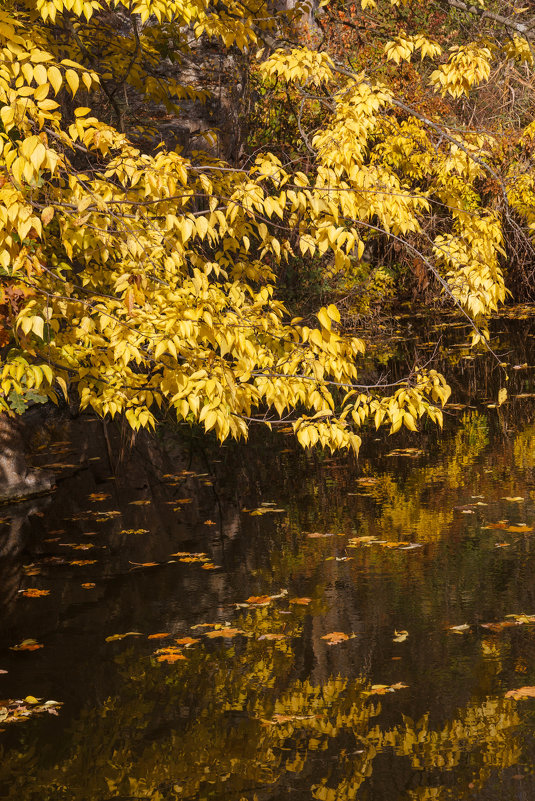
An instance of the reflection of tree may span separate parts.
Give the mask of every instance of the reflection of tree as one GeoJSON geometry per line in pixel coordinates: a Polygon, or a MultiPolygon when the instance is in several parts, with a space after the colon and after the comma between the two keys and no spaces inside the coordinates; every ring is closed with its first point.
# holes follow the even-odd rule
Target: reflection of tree
{"type": "MultiPolygon", "coordinates": [[[[417,722],[407,718],[386,730],[380,723],[381,707],[365,679],[350,680],[332,676],[320,684],[295,677],[302,613],[269,609],[245,610],[235,623],[249,635],[215,647],[198,645],[187,651],[188,661],[163,667],[127,649],[116,659],[122,689],[97,707],[87,705],[61,743],[55,743],[53,755],[44,747],[37,753],[32,747],[3,754],[1,780],[4,799],[91,801],[104,798],[149,798],[153,800],[282,798],[290,787],[320,801],[352,801],[358,796],[366,799],[368,784],[374,780],[375,759],[380,754],[389,758],[393,781],[409,790],[415,773],[421,776],[418,785],[440,788],[446,771],[457,767],[457,800],[470,796],[469,783],[483,784],[494,773],[518,762],[519,746],[513,731],[519,720],[515,704],[504,699],[470,703],[444,724],[433,728],[426,717],[417,722]],[[284,639],[268,641],[259,639],[267,634],[284,635],[284,639]]],[[[392,693],[381,699],[395,709],[396,695],[392,693]]],[[[432,798],[419,790],[415,798],[432,798]]]]}

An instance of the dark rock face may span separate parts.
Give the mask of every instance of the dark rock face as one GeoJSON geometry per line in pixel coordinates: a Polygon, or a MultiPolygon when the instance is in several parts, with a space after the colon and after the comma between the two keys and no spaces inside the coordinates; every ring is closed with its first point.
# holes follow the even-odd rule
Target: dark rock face
{"type": "Polygon", "coordinates": [[[48,492],[55,486],[55,479],[52,473],[46,471],[29,469],[26,463],[24,442],[21,433],[18,420],[1,413],[0,418],[0,504],[5,504],[48,492]]]}

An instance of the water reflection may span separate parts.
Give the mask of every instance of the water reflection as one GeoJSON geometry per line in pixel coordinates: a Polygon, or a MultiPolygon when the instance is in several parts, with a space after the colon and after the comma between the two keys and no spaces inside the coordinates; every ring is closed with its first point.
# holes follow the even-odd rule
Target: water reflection
{"type": "MultiPolygon", "coordinates": [[[[4,698],[36,697],[64,702],[59,716],[6,725],[1,733],[0,797],[13,801],[99,801],[113,799],[277,801],[282,798],[325,801],[400,801],[432,799],[494,801],[534,797],[534,701],[505,698],[509,689],[535,685],[535,624],[507,619],[508,614],[535,614],[534,501],[535,405],[527,396],[497,408],[452,408],[443,436],[431,428],[414,437],[371,440],[359,462],[295,451],[283,437],[257,437],[249,446],[214,449],[169,432],[159,442],[141,436],[131,449],[121,429],[83,420],[53,419],[35,435],[37,462],[65,464],[55,497],[29,506],[4,510],[3,553],[0,562],[3,612],[0,675],[4,698]],[[33,653],[9,649],[26,638],[37,638],[45,647],[33,653]],[[51,591],[46,597],[26,598],[20,591],[31,587],[51,591]]],[[[455,401],[471,405],[473,384],[483,384],[490,403],[500,377],[479,357],[457,375],[468,395],[455,401]]],[[[511,374],[511,394],[528,395],[533,376],[523,368],[511,374]]]]}

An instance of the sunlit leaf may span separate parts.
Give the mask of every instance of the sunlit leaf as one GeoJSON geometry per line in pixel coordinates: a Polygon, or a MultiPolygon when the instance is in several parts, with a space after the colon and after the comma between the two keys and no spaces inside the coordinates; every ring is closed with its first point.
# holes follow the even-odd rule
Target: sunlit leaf
{"type": "Polygon", "coordinates": [[[505,693],[505,698],[511,698],[515,700],[519,700],[531,697],[535,697],[535,686],[527,686],[511,690],[505,693]]]}
{"type": "Polygon", "coordinates": [[[30,588],[23,591],[22,593],[25,597],[36,598],[48,595],[50,594],[50,590],[43,590],[34,588],[30,588]]]}
{"type": "Polygon", "coordinates": [[[322,636],[321,639],[325,640],[329,646],[335,645],[348,640],[355,635],[348,635],[342,632],[331,632],[322,636]]]}

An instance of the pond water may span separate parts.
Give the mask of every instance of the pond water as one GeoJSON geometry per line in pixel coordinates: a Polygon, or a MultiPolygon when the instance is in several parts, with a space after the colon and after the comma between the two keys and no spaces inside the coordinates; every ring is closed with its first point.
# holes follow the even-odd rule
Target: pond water
{"type": "Polygon", "coordinates": [[[286,434],[256,434],[248,445],[217,446],[179,432],[152,442],[141,437],[133,447],[126,433],[95,420],[52,417],[34,433],[35,464],[54,464],[60,480],[54,496],[2,510],[0,575],[1,631],[0,675],[0,798],[21,801],[105,801],[109,799],[279,801],[390,801],[436,799],[495,801],[535,798],[535,697],[535,688],[535,496],[535,319],[516,309],[514,320],[497,320],[494,345],[509,365],[508,402],[493,408],[503,375],[491,358],[468,352],[465,328],[439,322],[408,345],[406,338],[375,353],[377,369],[386,362],[394,375],[407,355],[437,352],[455,390],[443,433],[427,425],[419,435],[370,434],[358,459],[301,452],[286,434]]]}

